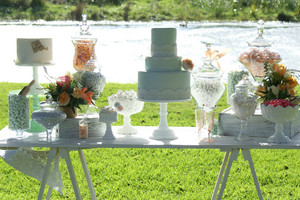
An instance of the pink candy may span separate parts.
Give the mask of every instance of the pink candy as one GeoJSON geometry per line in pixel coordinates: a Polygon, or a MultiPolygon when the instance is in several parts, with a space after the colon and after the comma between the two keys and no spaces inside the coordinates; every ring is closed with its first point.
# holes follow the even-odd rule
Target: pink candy
{"type": "Polygon", "coordinates": [[[270,100],[262,103],[267,106],[270,105],[274,107],[280,106],[285,107],[289,106],[293,107],[296,106],[289,101],[290,100],[284,99],[273,99],[275,100],[270,100]]]}

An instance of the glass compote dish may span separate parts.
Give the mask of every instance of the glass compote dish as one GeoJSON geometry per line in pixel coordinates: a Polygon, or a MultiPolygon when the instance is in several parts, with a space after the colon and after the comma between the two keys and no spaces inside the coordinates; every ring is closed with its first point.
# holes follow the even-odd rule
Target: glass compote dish
{"type": "Polygon", "coordinates": [[[58,109],[58,103],[53,101],[52,100],[51,98],[47,98],[47,99],[39,104],[40,108],[40,109],[33,112],[31,116],[34,121],[40,124],[45,127],[47,135],[45,139],[41,139],[40,141],[52,142],[53,141],[57,140],[54,136],[52,132],[53,132],[53,128],[58,124],[65,120],[67,116],[66,115],[66,114],[58,109]]]}
{"type": "Polygon", "coordinates": [[[275,123],[275,133],[271,136],[268,138],[268,142],[272,143],[276,143],[278,144],[290,142],[290,138],[289,137],[284,135],[283,130],[283,124],[287,122],[291,121],[296,118],[299,109],[299,105],[296,105],[290,104],[286,107],[282,106],[278,106],[274,107],[272,104],[262,103],[261,106],[262,117],[267,120],[275,123]]]}
{"type": "Polygon", "coordinates": [[[257,105],[257,97],[252,93],[250,91],[252,87],[249,83],[248,76],[244,75],[242,80],[235,86],[235,93],[231,95],[230,100],[232,109],[237,118],[241,120],[241,128],[239,136],[235,139],[242,141],[240,140],[250,140],[250,137],[246,135],[246,131],[245,130],[247,122],[247,121],[255,112],[257,105]]]}
{"type": "Polygon", "coordinates": [[[108,99],[109,104],[111,107],[115,107],[118,111],[118,112],[124,116],[123,120],[124,122],[123,127],[119,129],[118,128],[117,133],[125,135],[129,135],[136,134],[138,130],[134,128],[131,124],[131,120],[130,116],[137,113],[141,112],[143,108],[144,104],[144,102],[140,101],[137,100],[137,94],[134,90],[126,91],[119,90],[116,94],[111,95],[108,99]]]}

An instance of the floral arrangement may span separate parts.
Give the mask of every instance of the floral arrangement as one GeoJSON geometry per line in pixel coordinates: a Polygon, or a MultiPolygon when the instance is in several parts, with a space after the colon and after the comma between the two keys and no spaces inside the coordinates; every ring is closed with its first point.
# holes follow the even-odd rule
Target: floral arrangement
{"type": "Polygon", "coordinates": [[[67,75],[59,77],[56,81],[56,83],[50,83],[48,87],[47,89],[46,87],[47,93],[47,94],[52,96],[53,101],[54,101],[58,102],[59,106],[69,106],[71,107],[73,112],[75,113],[75,108],[79,108],[80,110],[80,105],[84,105],[93,103],[92,102],[93,91],[89,91],[87,87],[82,87],[80,83],[73,79],[71,74],[67,74],[67,75]]]}
{"type": "Polygon", "coordinates": [[[298,84],[297,79],[293,75],[294,73],[290,70],[288,70],[284,64],[279,64],[275,63],[271,64],[267,62],[264,65],[265,73],[265,75],[262,80],[262,82],[257,88],[255,93],[262,99],[265,103],[269,101],[279,99],[279,101],[276,101],[268,102],[273,105],[275,103],[284,104],[288,105],[286,101],[282,101],[285,100],[292,101],[293,104],[298,103],[292,100],[298,99],[295,95],[295,88],[298,84]]]}

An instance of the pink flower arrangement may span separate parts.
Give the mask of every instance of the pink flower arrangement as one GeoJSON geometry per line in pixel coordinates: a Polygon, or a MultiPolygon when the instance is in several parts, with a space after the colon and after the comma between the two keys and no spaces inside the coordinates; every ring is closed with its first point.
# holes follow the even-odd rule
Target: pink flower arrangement
{"type": "Polygon", "coordinates": [[[54,102],[55,100],[61,106],[70,106],[72,109],[75,114],[75,108],[79,108],[80,110],[80,105],[92,104],[92,97],[94,93],[93,92],[88,90],[88,88],[84,87],[81,86],[80,83],[72,79],[72,77],[70,74],[58,78],[56,82],[57,83],[51,83],[46,90],[47,90],[47,94],[51,95],[54,102]]]}

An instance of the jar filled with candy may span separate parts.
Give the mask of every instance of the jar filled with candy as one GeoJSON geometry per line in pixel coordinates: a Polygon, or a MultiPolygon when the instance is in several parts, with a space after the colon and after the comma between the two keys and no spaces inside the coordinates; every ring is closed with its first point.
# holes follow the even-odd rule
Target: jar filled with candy
{"type": "Polygon", "coordinates": [[[264,64],[267,62],[271,64],[280,62],[281,60],[279,53],[270,48],[272,44],[272,43],[265,39],[264,39],[263,35],[264,29],[264,21],[259,19],[257,27],[258,33],[257,37],[252,41],[248,42],[249,49],[241,53],[238,58],[239,62],[241,62],[249,71],[253,76],[258,77],[263,77],[265,74],[264,64]]]}
{"type": "Polygon", "coordinates": [[[89,31],[89,26],[87,23],[87,15],[83,13],[82,18],[82,22],[80,26],[80,35],[78,36],[73,36],[72,39],[73,44],[75,48],[75,52],[73,62],[73,67],[77,70],[84,70],[84,65],[90,60],[91,56],[95,56],[95,45],[97,41],[97,38],[93,37],[89,31]]]}

